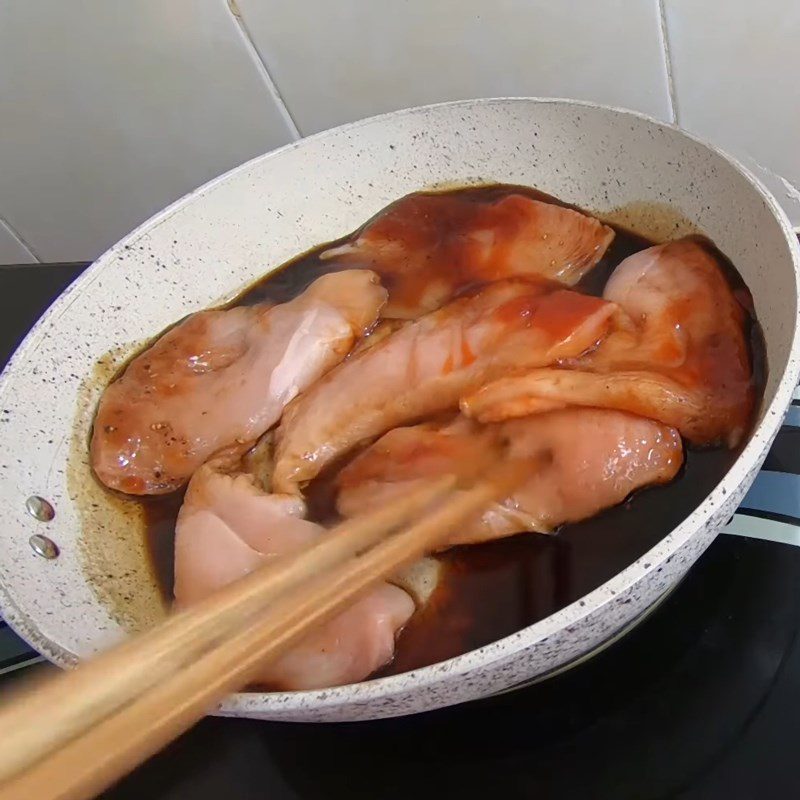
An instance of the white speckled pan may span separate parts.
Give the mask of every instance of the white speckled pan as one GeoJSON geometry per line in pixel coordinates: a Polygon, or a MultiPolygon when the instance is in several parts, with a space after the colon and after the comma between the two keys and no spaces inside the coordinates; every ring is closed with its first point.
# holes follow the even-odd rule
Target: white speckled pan
{"type": "Polygon", "coordinates": [[[164,611],[143,543],[138,507],[101,492],[89,478],[85,449],[93,410],[104,383],[132,349],[183,315],[228,298],[297,253],[350,231],[389,202],[413,190],[442,185],[492,181],[527,184],[659,239],[701,230],[731,258],[753,292],[768,346],[769,378],[757,428],[739,459],[705,502],[653,549],[597,590],[546,619],[500,641],[444,663],[397,676],[325,691],[234,695],[219,709],[222,714],[284,720],[356,720],[412,713],[488,695],[544,675],[581,657],[626,627],[681,578],[732,513],[754,477],[779,426],[798,378],[798,246],[786,217],[766,190],[728,156],[674,128],[630,112],[561,100],[501,99],[463,102],[394,113],[317,135],[252,161],[210,183],[159,214],[105,254],[48,311],[17,352],[0,382],[0,515],[0,611],[22,636],[63,667],[158,619],[164,611]],[[53,521],[39,522],[25,510],[30,495],[46,497],[56,509],[53,521]],[[34,534],[45,534],[57,543],[61,555],[51,560],[36,554],[28,542],[34,534]]]}

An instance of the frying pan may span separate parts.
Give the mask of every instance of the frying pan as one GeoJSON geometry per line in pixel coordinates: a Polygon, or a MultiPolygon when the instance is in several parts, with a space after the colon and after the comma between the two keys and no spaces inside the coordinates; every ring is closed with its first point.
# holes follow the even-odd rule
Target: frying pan
{"type": "Polygon", "coordinates": [[[602,585],[543,620],[498,641],[442,663],[398,675],[328,690],[287,693],[239,693],[219,708],[220,714],[268,719],[327,721],[358,720],[414,713],[504,691],[566,668],[626,630],[680,580],[734,511],[757,472],[780,425],[798,378],[798,244],[786,215],[765,188],[731,157],[677,128],[629,111],[566,100],[520,98],[467,101],[400,111],[331,130],[264,155],[212,181],[161,212],[108,251],[52,305],[20,347],[0,379],[0,612],[19,634],[55,663],[67,668],[134,631],[149,627],[167,611],[144,536],[141,506],[101,491],[88,472],[87,445],[93,412],[102,389],[127,357],[157,332],[188,313],[226,300],[294,255],[348,232],[402,194],[426,188],[494,182],[530,185],[656,240],[703,232],[732,260],[750,287],[765,336],[769,373],[758,421],[738,459],[704,501],[654,547],[602,585]]]}

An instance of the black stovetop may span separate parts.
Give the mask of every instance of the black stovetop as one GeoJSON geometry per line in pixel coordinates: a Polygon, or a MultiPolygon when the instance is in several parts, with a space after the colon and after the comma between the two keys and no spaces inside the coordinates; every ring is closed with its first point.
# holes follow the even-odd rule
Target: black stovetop
{"type": "MultiPolygon", "coordinates": [[[[627,637],[588,662],[542,684],[493,699],[403,719],[339,725],[306,725],[209,718],[103,796],[109,800],[162,800],[338,798],[478,797],[613,800],[781,798],[800,796],[798,745],[800,728],[800,547],[725,535],[719,537],[668,600],[627,637]]],[[[0,268],[0,359],[4,360],[41,310],[81,270],[81,266],[0,268]]]]}

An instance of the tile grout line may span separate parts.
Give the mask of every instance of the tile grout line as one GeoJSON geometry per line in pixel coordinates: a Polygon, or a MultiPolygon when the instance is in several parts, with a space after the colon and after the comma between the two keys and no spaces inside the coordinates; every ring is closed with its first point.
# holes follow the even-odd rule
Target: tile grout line
{"type": "Polygon", "coordinates": [[[248,29],[235,0],[227,0],[226,5],[244,41],[246,48],[255,62],[257,68],[279,110],[282,118],[289,129],[291,135],[295,141],[303,137],[298,126],[279,91],[277,86],[249,33],[248,29]]]}
{"type": "Polygon", "coordinates": [[[669,41],[665,4],[665,0],[657,0],[659,19],[659,30],[664,57],[667,79],[668,94],[671,117],[670,121],[674,124],[679,124],[678,115],[678,106],[675,88],[672,66],[672,59],[669,41]]]}
{"type": "Polygon", "coordinates": [[[31,245],[26,242],[24,238],[20,235],[4,217],[0,216],[0,227],[4,228],[20,247],[25,250],[34,261],[41,264],[42,260],[31,245]]]}

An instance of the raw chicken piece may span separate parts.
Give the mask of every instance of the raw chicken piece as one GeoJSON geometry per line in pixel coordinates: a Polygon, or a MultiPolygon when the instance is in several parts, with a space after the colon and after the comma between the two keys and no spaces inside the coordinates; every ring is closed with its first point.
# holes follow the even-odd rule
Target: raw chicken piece
{"type": "Polygon", "coordinates": [[[499,199],[477,201],[466,196],[449,194],[412,194],[396,202],[364,227],[355,240],[324,252],[321,257],[376,270],[389,290],[389,302],[382,315],[392,317],[413,318],[439,307],[466,285],[531,274],[573,285],[601,258],[614,237],[614,231],[590,216],[556,204],[538,201],[520,194],[507,195],[499,199]]]}
{"type": "Polygon", "coordinates": [[[618,304],[623,311],[616,318],[616,328],[595,351],[573,363],[577,370],[538,369],[524,375],[501,378],[462,400],[462,410],[481,421],[496,421],[563,405],[616,408],[656,419],[676,427],[692,444],[709,445],[723,442],[735,447],[746,431],[754,408],[754,391],[749,351],[745,337],[746,312],[733,293],[712,252],[696,239],[685,239],[646,249],[621,262],[607,284],[603,297],[618,304]]]}
{"type": "Polygon", "coordinates": [[[329,464],[355,447],[401,424],[456,408],[460,397],[511,368],[542,366],[582,353],[602,339],[615,306],[600,299],[557,288],[551,282],[508,280],[490,284],[472,295],[459,298],[443,308],[397,330],[373,346],[354,355],[322,379],[287,408],[278,431],[274,480],[277,491],[295,493],[329,464]]]}
{"type": "MultiPolygon", "coordinates": [[[[321,526],[303,519],[304,503],[297,497],[264,493],[253,474],[229,471],[230,459],[205,464],[192,477],[177,521],[175,545],[175,603],[180,609],[199,601],[225,585],[251,572],[276,556],[292,553],[317,540],[325,531],[321,526]]],[[[414,601],[404,590],[387,583],[381,583],[279,658],[265,665],[256,681],[274,688],[296,690],[330,687],[362,680],[393,658],[396,633],[403,627],[415,610],[414,601]]]]}
{"type": "Polygon", "coordinates": [[[690,441],[705,444],[714,433],[724,435],[716,426],[725,422],[715,419],[703,393],[691,391],[674,380],[654,372],[639,371],[600,373],[563,369],[538,369],[521,376],[499,379],[463,400],[461,406],[465,413],[482,422],[496,422],[570,406],[614,408],[672,424],[690,441]]]}
{"type": "Polygon", "coordinates": [[[650,484],[667,483],[675,477],[683,461],[682,443],[676,429],[614,410],[571,409],[541,414],[496,425],[480,426],[460,416],[446,425],[427,424],[392,430],[349,464],[336,479],[339,487],[337,506],[342,516],[352,516],[383,504],[428,478],[450,472],[460,474],[489,449],[504,447],[509,458],[525,459],[544,452],[552,458],[545,467],[539,467],[513,496],[493,506],[457,533],[448,544],[469,544],[498,538],[522,531],[550,532],[560,524],[582,520],[623,501],[631,492],[650,484]]]}
{"type": "Polygon", "coordinates": [[[304,519],[306,508],[301,498],[289,495],[265,494],[252,474],[227,471],[217,463],[211,462],[199,468],[190,482],[176,524],[174,591],[176,604],[180,607],[191,605],[236,579],[244,576],[274,557],[295,552],[317,540],[325,532],[322,527],[304,519]]]}
{"type": "Polygon", "coordinates": [[[353,270],[319,277],[299,298],[275,307],[259,306],[202,311],[191,316],[171,329],[128,365],[124,373],[105,390],[99,405],[91,443],[91,463],[99,479],[108,487],[133,494],[162,494],[180,487],[207,458],[229,446],[241,453],[279,419],[285,404],[346,356],[358,336],[374,324],[387,295],[373,272],[353,270]]]}
{"type": "Polygon", "coordinates": [[[617,370],[621,369],[654,368],[660,370],[675,370],[673,377],[689,385],[705,385],[715,391],[746,393],[751,383],[750,357],[744,334],[746,312],[735,295],[713,251],[698,238],[690,237],[647,249],[627,258],[617,267],[606,285],[603,296],[621,307],[636,326],[633,332],[620,331],[591,361],[595,366],[617,370]]]}
{"type": "Polygon", "coordinates": [[[420,480],[451,473],[461,477],[468,477],[499,456],[499,450],[503,445],[499,426],[482,426],[461,415],[443,422],[427,422],[412,426],[394,428],[385,434],[343,468],[336,477],[337,509],[346,518],[384,505],[410,489],[420,480]]]}
{"type": "Polygon", "coordinates": [[[396,635],[406,624],[415,610],[414,600],[402,589],[389,583],[381,583],[343,612],[267,667],[258,682],[285,691],[319,689],[359,682],[392,660],[394,656],[396,635]]]}

